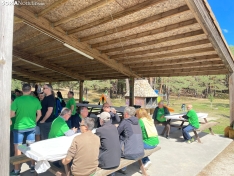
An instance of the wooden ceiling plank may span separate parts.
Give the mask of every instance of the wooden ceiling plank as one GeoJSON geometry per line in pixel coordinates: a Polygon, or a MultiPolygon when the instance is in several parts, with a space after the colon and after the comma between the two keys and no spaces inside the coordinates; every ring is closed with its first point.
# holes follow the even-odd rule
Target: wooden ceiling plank
{"type": "Polygon", "coordinates": [[[18,17],[24,19],[25,23],[29,24],[32,26],[56,39],[69,45],[77,49],[94,58],[98,61],[111,68],[119,72],[128,76],[129,77],[139,77],[136,73],[132,72],[129,68],[124,66],[123,64],[119,63],[114,60],[109,59],[109,57],[105,54],[100,53],[99,50],[90,47],[87,43],[83,42],[82,43],[77,41],[77,39],[73,36],[69,36],[59,27],[56,28],[52,27],[50,22],[46,19],[42,17],[36,17],[33,13],[28,10],[24,8],[20,8],[16,7],[14,10],[14,14],[18,17]]]}
{"type": "Polygon", "coordinates": [[[62,19],[58,21],[53,23],[53,24],[55,27],[68,22],[77,18],[83,15],[84,14],[94,10],[103,6],[104,6],[109,3],[113,1],[116,1],[114,0],[101,0],[97,2],[75,13],[68,16],[69,17],[62,18],[62,19]]]}
{"type": "Polygon", "coordinates": [[[33,82],[32,81],[32,80],[25,78],[22,77],[14,74],[12,74],[12,78],[15,79],[29,83],[33,82]]]}
{"type": "Polygon", "coordinates": [[[29,46],[30,47],[23,48],[24,51],[28,50],[32,48],[34,48],[45,45],[54,41],[56,41],[54,39],[50,38],[45,40],[44,40],[40,42],[37,42],[29,46]]]}
{"type": "Polygon", "coordinates": [[[51,70],[62,74],[75,79],[78,80],[83,80],[87,79],[83,76],[73,72],[74,73],[72,73],[66,69],[57,65],[58,64],[51,63],[51,62],[49,63],[40,58],[28,53],[24,52],[23,52],[19,50],[14,49],[13,51],[13,55],[22,59],[39,65],[51,70]]]}
{"type": "Polygon", "coordinates": [[[123,42],[137,38],[145,37],[148,36],[152,35],[159,34],[171,31],[177,29],[187,26],[193,25],[193,24],[197,23],[196,19],[192,19],[184,21],[178,23],[172,24],[162,27],[139,33],[130,35],[128,36],[121,37],[117,39],[110,40],[98,43],[92,44],[91,46],[92,48],[96,48],[99,47],[113,44],[118,43],[119,43],[120,39],[122,43],[123,42]]]}
{"type": "Polygon", "coordinates": [[[143,51],[132,52],[120,54],[114,55],[109,58],[113,59],[117,59],[123,57],[134,56],[147,54],[152,53],[162,52],[171,51],[178,49],[190,47],[195,46],[206,44],[210,43],[208,39],[204,39],[202,40],[189,42],[185,43],[177,44],[169,46],[162,47],[154,49],[142,50],[143,51]]]}
{"type": "Polygon", "coordinates": [[[206,62],[218,61],[222,60],[217,56],[219,55],[216,54],[212,55],[207,55],[194,57],[190,57],[181,59],[182,58],[177,59],[165,60],[158,60],[154,62],[138,63],[134,63],[127,65],[132,68],[145,67],[149,66],[168,65],[174,65],[184,63],[189,63],[206,62]]]}
{"type": "Polygon", "coordinates": [[[115,28],[114,28],[101,32],[81,38],[80,39],[81,42],[86,41],[97,38],[112,34],[123,31],[138,27],[158,20],[162,20],[162,19],[171,17],[180,13],[185,13],[183,12],[189,11],[189,9],[187,5],[186,5],[179,7],[175,9],[174,9],[158,14],[142,19],[141,20],[130,23],[127,24],[122,26],[118,26],[115,28]]]}
{"type": "Polygon", "coordinates": [[[59,0],[57,1],[51,5],[47,7],[40,12],[36,14],[38,17],[43,15],[57,8],[63,4],[64,3],[68,1],[69,0],[59,0]]]}
{"type": "Polygon", "coordinates": [[[64,48],[64,46],[60,45],[58,46],[56,46],[42,50],[39,51],[32,54],[37,55],[44,54],[50,52],[60,49],[64,48]]]}
{"type": "Polygon", "coordinates": [[[80,27],[73,29],[72,29],[66,32],[70,35],[71,34],[72,34],[85,30],[94,26],[96,26],[112,21],[112,18],[115,19],[115,20],[131,14],[135,12],[139,11],[148,7],[159,3],[164,1],[166,0],[148,0],[141,3],[131,7],[123,10],[123,11],[118,12],[114,14],[112,14],[112,17],[108,15],[108,16],[105,17],[100,19],[84,25],[80,27]]]}
{"type": "Polygon", "coordinates": [[[136,58],[123,59],[119,59],[118,62],[120,62],[124,64],[128,64],[128,63],[130,64],[139,62],[143,63],[141,62],[150,62],[158,60],[164,58],[172,58],[176,56],[185,56],[191,54],[204,53],[213,51],[215,50],[211,47],[207,48],[197,49],[195,49],[184,51],[179,51],[170,53],[154,55],[152,56],[136,58]]]}
{"type": "Polygon", "coordinates": [[[61,53],[49,56],[43,58],[44,60],[48,60],[56,58],[57,59],[61,57],[67,56],[76,53],[74,51],[71,50],[61,53]]]}
{"type": "Polygon", "coordinates": [[[130,45],[126,45],[123,47],[119,47],[103,50],[101,50],[101,52],[106,53],[114,52],[119,51],[141,47],[153,45],[158,44],[165,42],[173,41],[175,40],[184,39],[195,36],[200,35],[205,33],[200,29],[199,30],[185,33],[172,36],[162,38],[158,39],[145,42],[143,42],[135,44],[130,45]]]}
{"type": "Polygon", "coordinates": [[[39,35],[43,34],[42,33],[38,31],[37,31],[33,33],[23,37],[23,38],[20,39],[14,42],[13,41],[13,46],[15,46],[23,43],[36,37],[39,35]]]}

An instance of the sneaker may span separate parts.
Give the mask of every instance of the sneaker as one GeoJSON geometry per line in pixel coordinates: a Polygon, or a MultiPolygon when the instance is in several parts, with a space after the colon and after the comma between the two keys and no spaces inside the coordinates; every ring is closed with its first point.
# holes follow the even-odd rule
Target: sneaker
{"type": "Polygon", "coordinates": [[[126,168],[123,168],[117,171],[117,172],[121,173],[125,175],[126,175],[126,168]]]}
{"type": "Polygon", "coordinates": [[[193,142],[196,140],[193,138],[191,138],[190,141],[193,142]]]}
{"type": "Polygon", "coordinates": [[[35,172],[35,166],[31,166],[30,168],[30,172],[33,173],[35,172]]]}
{"type": "Polygon", "coordinates": [[[15,172],[14,169],[13,169],[10,174],[10,176],[20,176],[20,171],[15,172]]]}
{"type": "Polygon", "coordinates": [[[170,139],[169,135],[166,135],[166,139],[170,139]]]}
{"type": "Polygon", "coordinates": [[[151,161],[148,161],[144,166],[144,167],[147,171],[148,169],[151,165],[152,164],[151,161]]]}
{"type": "Polygon", "coordinates": [[[187,144],[191,144],[191,141],[189,140],[186,141],[187,144]]]}

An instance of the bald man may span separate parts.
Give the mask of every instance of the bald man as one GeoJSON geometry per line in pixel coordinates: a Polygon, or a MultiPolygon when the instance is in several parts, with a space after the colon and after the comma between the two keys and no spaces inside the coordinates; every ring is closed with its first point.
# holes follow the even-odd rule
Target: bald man
{"type": "Polygon", "coordinates": [[[192,105],[190,104],[186,106],[188,111],[186,115],[182,116],[179,117],[182,118],[183,118],[188,120],[189,124],[189,125],[182,128],[182,130],[183,136],[186,142],[189,143],[193,142],[195,140],[190,136],[189,132],[193,130],[194,129],[198,129],[200,126],[197,114],[192,108],[192,105]]]}

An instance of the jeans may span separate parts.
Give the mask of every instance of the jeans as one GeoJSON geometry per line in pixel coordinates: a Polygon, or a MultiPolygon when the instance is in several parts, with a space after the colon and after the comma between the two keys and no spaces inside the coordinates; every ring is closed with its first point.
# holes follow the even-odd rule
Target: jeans
{"type": "MultiPolygon", "coordinates": [[[[151,146],[145,143],[144,144],[144,149],[153,149],[158,145],[154,146],[151,146]]],[[[144,165],[151,160],[147,157],[144,157],[142,160],[142,162],[144,165]]]]}
{"type": "Polygon", "coordinates": [[[41,136],[41,140],[49,139],[48,138],[48,137],[50,130],[52,122],[47,122],[43,123],[39,123],[39,125],[41,136]]]}
{"type": "Polygon", "coordinates": [[[196,129],[191,125],[187,125],[189,126],[186,126],[182,128],[182,132],[183,136],[186,141],[191,139],[191,137],[189,133],[191,131],[194,129],[196,129]]]}
{"type": "Polygon", "coordinates": [[[23,132],[19,130],[13,130],[14,142],[14,144],[22,144],[23,142],[24,136],[26,136],[26,143],[31,143],[35,142],[35,128],[29,131],[23,132]]]}

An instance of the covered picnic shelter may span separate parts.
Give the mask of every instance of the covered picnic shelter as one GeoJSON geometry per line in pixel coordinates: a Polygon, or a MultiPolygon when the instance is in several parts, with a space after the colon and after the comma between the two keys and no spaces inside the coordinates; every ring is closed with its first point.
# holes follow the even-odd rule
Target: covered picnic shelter
{"type": "Polygon", "coordinates": [[[4,1],[0,6],[0,91],[2,95],[2,101],[0,111],[1,120],[0,127],[1,131],[0,140],[0,175],[9,175],[9,137],[9,119],[11,78],[18,79],[29,83],[44,82],[75,81],[80,81],[80,97],[82,97],[84,80],[121,79],[130,78],[130,105],[134,105],[134,78],[155,77],[186,76],[206,75],[229,74],[230,114],[230,121],[234,121],[234,63],[232,55],[209,5],[206,0],[90,0],[86,1],[80,0],[42,0],[38,1],[22,0],[14,5],[4,1]]]}

